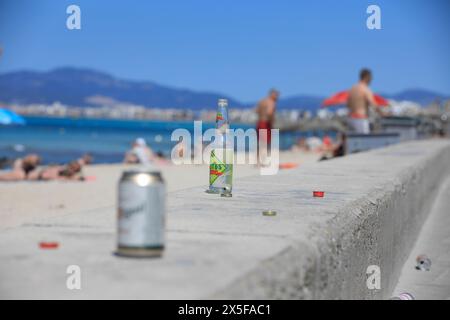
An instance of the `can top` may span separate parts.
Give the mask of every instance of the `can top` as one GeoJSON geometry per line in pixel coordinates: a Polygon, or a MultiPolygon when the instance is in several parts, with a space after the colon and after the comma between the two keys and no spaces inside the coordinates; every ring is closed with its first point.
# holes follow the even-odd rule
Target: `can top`
{"type": "Polygon", "coordinates": [[[148,181],[148,183],[154,182],[158,182],[163,183],[164,181],[162,177],[161,172],[156,170],[157,169],[149,169],[151,170],[145,169],[131,169],[133,170],[128,170],[123,172],[122,174],[121,181],[127,180],[131,180],[137,182],[139,185],[142,180],[142,177],[146,177],[146,181],[148,181]]]}

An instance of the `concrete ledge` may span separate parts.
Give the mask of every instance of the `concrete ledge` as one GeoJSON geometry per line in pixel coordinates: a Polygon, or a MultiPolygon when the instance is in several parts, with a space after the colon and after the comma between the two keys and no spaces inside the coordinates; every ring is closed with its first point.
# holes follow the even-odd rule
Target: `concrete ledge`
{"type": "Polygon", "coordinates": [[[153,260],[139,260],[118,258],[112,255],[115,243],[115,211],[113,207],[48,220],[5,231],[0,236],[0,298],[104,298],[193,299],[200,298],[265,299],[380,299],[389,298],[397,281],[400,270],[412,247],[421,225],[426,218],[440,184],[450,173],[450,142],[439,140],[403,144],[302,167],[297,170],[282,171],[276,176],[255,176],[235,181],[234,198],[226,199],[206,194],[201,187],[169,193],[167,248],[164,258],[153,260]],[[82,290],[72,291],[66,289],[66,266],[78,264],[83,271],[82,290]],[[367,290],[365,269],[370,265],[378,265],[381,269],[381,290],[367,290]],[[43,239],[64,239],[63,246],[56,252],[41,252],[32,247],[43,239]],[[326,191],[325,199],[312,198],[312,190],[326,191]],[[262,210],[274,209],[279,213],[274,217],[262,216],[262,210]]]}
{"type": "MultiPolygon", "coordinates": [[[[345,201],[339,205],[336,200],[330,202],[325,212],[329,212],[332,216],[319,223],[311,223],[308,233],[296,240],[292,245],[222,291],[217,297],[226,298],[240,297],[244,298],[357,299],[386,299],[390,297],[397,282],[402,267],[429,212],[441,184],[450,173],[450,144],[429,141],[409,143],[354,156],[309,168],[307,175],[314,177],[326,190],[328,197],[343,196],[338,198],[345,201]],[[381,269],[381,290],[368,290],[366,283],[366,268],[370,265],[378,265],[381,269]],[[326,175],[335,179],[335,183],[327,185],[321,175],[326,175]]],[[[297,172],[295,176],[300,179],[306,174],[297,172]]],[[[298,211],[302,208],[290,208],[298,211]]]]}

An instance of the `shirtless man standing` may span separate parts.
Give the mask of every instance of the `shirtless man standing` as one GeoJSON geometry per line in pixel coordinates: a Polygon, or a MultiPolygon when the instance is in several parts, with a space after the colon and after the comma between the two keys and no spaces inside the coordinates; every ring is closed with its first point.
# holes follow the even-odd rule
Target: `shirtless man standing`
{"type": "MultiPolygon", "coordinates": [[[[260,154],[260,148],[264,148],[264,158],[267,154],[268,146],[270,146],[271,140],[271,130],[275,121],[276,104],[279,97],[279,93],[276,89],[271,89],[268,96],[259,102],[256,108],[256,112],[258,116],[257,128],[258,146],[258,154],[260,154]],[[261,140],[265,142],[260,146],[260,130],[264,130],[268,130],[261,136],[261,140]]],[[[264,165],[265,160],[258,157],[258,161],[262,160],[264,165]]]]}
{"type": "MultiPolygon", "coordinates": [[[[360,73],[360,81],[356,84],[350,89],[347,104],[350,113],[349,118],[350,116],[349,123],[355,133],[366,134],[370,133],[369,119],[368,118],[369,114],[368,111],[370,106],[376,106],[373,94],[369,87],[372,79],[372,75],[371,71],[367,69],[363,69],[360,73]]],[[[376,107],[375,109],[378,113],[382,115],[381,111],[376,107]]]]}
{"type": "Polygon", "coordinates": [[[275,119],[276,104],[279,97],[279,92],[273,88],[269,93],[268,97],[265,98],[259,102],[256,108],[256,112],[258,116],[257,129],[257,133],[259,138],[259,129],[267,129],[267,134],[265,138],[266,142],[270,145],[271,137],[271,130],[273,126],[275,119]]]}

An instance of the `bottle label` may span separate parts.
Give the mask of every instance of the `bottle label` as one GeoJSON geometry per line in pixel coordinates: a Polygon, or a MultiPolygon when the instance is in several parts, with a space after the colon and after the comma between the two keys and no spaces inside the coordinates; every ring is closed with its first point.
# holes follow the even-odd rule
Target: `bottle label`
{"type": "MultiPolygon", "coordinates": [[[[232,172],[233,168],[232,161],[227,161],[230,151],[227,151],[215,149],[211,153],[209,182],[210,186],[214,186],[221,187],[220,185],[225,184],[231,184],[232,178],[232,172]]],[[[231,156],[229,160],[232,160],[231,156]]],[[[232,155],[232,150],[230,155],[232,155]]]]}
{"type": "Polygon", "coordinates": [[[224,120],[223,116],[221,112],[218,112],[216,116],[216,122],[219,121],[223,121],[224,120]]]}

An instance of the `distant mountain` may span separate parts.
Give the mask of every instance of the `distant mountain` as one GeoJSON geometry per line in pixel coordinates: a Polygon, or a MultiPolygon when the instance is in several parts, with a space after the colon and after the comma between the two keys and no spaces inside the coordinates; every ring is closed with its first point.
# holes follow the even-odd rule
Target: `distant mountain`
{"type": "Polygon", "coordinates": [[[450,95],[446,95],[434,92],[429,90],[419,89],[409,89],[393,95],[384,95],[384,97],[395,100],[400,101],[405,100],[412,101],[418,103],[422,105],[427,105],[438,100],[441,101],[450,99],[450,95]]]}
{"type": "Polygon", "coordinates": [[[46,103],[50,104],[57,101],[70,106],[94,106],[92,97],[106,97],[113,101],[125,102],[152,107],[171,108],[188,108],[192,109],[207,108],[216,105],[218,98],[227,98],[232,106],[241,106],[241,103],[223,94],[207,92],[196,92],[188,90],[165,87],[152,82],[146,82],[130,81],[117,79],[108,74],[87,69],[65,68],[61,68],[46,72],[35,72],[25,71],[9,73],[0,75],[0,101],[7,103],[19,103],[23,104],[36,103],[46,103]]]}
{"type": "MultiPolygon", "coordinates": [[[[0,74],[0,102],[24,104],[37,103],[51,104],[58,101],[69,106],[96,106],[103,103],[106,105],[121,102],[153,107],[165,108],[214,109],[219,98],[228,98],[231,107],[252,107],[255,103],[243,103],[224,94],[209,92],[198,92],[185,89],[173,88],[146,81],[133,81],[118,79],[106,73],[88,69],[80,69],[67,67],[44,72],[22,71],[0,74]]],[[[316,111],[320,106],[325,97],[306,95],[299,95],[280,99],[279,104],[279,109],[298,109],[316,111]]],[[[397,100],[407,100],[419,103],[423,105],[429,104],[437,99],[441,100],[450,99],[448,96],[421,89],[412,89],[394,95],[384,94],[386,98],[397,100]]]]}
{"type": "Polygon", "coordinates": [[[325,97],[306,95],[300,95],[296,96],[293,96],[282,99],[279,100],[278,107],[280,109],[299,109],[311,111],[315,111],[321,106],[322,102],[325,98],[325,97]]]}

